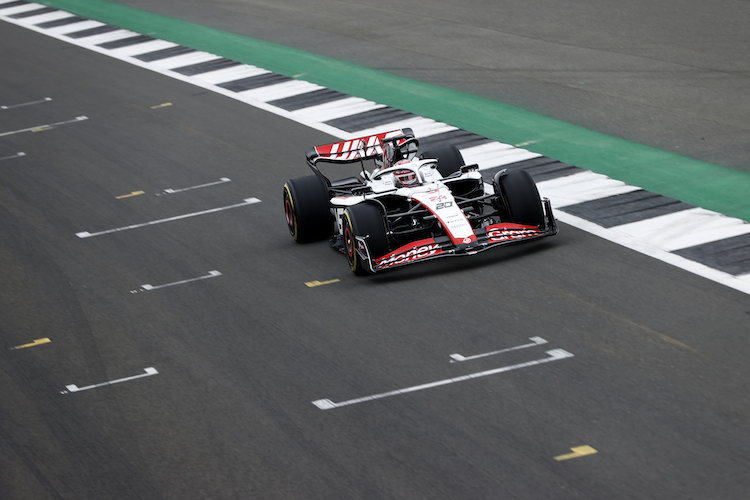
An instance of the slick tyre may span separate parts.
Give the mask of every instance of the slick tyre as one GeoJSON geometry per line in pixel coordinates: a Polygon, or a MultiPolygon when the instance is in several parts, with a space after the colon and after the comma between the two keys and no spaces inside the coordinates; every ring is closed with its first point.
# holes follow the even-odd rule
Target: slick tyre
{"type": "Polygon", "coordinates": [[[285,216],[288,228],[294,240],[299,243],[311,242],[329,238],[333,233],[333,222],[329,206],[329,196],[328,187],[325,179],[317,175],[312,175],[293,179],[286,182],[283,189],[283,197],[285,216]]]}
{"type": "Polygon", "coordinates": [[[343,235],[345,247],[345,251],[350,268],[357,275],[372,274],[366,262],[363,262],[356,249],[357,245],[356,236],[368,236],[367,241],[369,254],[373,260],[384,255],[388,252],[388,248],[385,224],[382,213],[376,205],[364,203],[346,208],[343,215],[343,235]]]}
{"type": "Polygon", "coordinates": [[[544,226],[545,218],[540,196],[535,183],[529,173],[523,170],[517,170],[496,177],[494,181],[495,192],[504,202],[511,222],[525,225],[544,226]]]}
{"type": "Polygon", "coordinates": [[[446,146],[429,150],[420,155],[420,159],[428,159],[433,158],[438,160],[438,170],[443,177],[445,177],[459,170],[465,163],[460,151],[454,146],[446,146]]]}

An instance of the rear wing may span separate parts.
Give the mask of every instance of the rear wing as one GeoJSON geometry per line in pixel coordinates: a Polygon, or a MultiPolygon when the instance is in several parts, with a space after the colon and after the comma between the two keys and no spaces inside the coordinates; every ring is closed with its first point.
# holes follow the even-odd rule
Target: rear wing
{"type": "Polygon", "coordinates": [[[386,142],[395,142],[396,146],[416,137],[410,127],[396,130],[336,143],[309,148],[305,153],[308,164],[316,173],[321,174],[316,166],[317,162],[338,163],[351,163],[367,159],[373,158],[382,153],[382,144],[386,142]]]}

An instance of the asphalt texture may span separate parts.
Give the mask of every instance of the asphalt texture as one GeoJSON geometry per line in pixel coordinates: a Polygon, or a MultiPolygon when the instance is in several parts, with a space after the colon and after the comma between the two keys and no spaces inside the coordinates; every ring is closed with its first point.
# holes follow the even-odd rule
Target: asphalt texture
{"type": "MultiPolygon", "coordinates": [[[[0,333],[4,347],[0,352],[0,497],[17,499],[78,498],[744,498],[750,485],[750,406],[746,393],[750,297],[564,225],[559,236],[461,259],[443,259],[364,279],[350,274],[344,257],[323,243],[294,245],[284,224],[280,188],[286,179],[306,174],[303,153],[308,146],[329,142],[329,136],[214,94],[5,23],[0,23],[1,106],[50,100],[0,111],[0,132],[30,130],[0,137],[0,164],[0,333]],[[311,404],[320,398],[340,402],[548,358],[544,352],[562,348],[573,357],[329,410],[311,404]],[[253,196],[259,203],[83,239],[76,236],[238,204],[253,196]],[[526,345],[536,336],[548,343],[453,364],[452,353],[468,356],[526,345]],[[143,374],[151,366],[159,374],[76,392],[67,391],[143,374]],[[224,177],[232,181],[170,195],[163,191],[215,182],[224,177]],[[596,449],[594,454],[556,461],[582,445],[596,449]],[[158,286],[208,276],[214,269],[222,275],[150,290],[142,285],[158,286]],[[39,125],[65,122],[82,115],[88,119],[45,128],[39,125]],[[51,342],[14,350],[44,337],[51,342]],[[308,288],[310,281],[332,282],[308,288]]],[[[175,16],[206,5],[172,2],[175,16]]],[[[236,24],[238,19],[223,13],[221,23],[236,24]]]]}
{"type": "Polygon", "coordinates": [[[609,135],[740,171],[750,173],[750,98],[750,31],[750,3],[742,0],[718,0],[709,4],[698,0],[637,0],[630,2],[588,0],[560,3],[538,0],[520,2],[476,0],[370,1],[362,0],[180,0],[153,2],[146,0],[115,0],[115,3],[326,56],[508,104],[609,135]]]}

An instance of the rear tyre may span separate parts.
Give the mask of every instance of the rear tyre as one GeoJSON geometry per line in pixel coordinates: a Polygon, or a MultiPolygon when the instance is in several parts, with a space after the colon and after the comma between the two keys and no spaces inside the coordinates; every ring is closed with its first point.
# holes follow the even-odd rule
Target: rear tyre
{"type": "Polygon", "coordinates": [[[465,163],[461,154],[457,147],[451,145],[429,150],[420,155],[420,159],[426,159],[433,158],[438,160],[438,170],[443,177],[445,177],[459,170],[465,163]]]}
{"type": "Polygon", "coordinates": [[[495,192],[504,202],[511,222],[525,225],[544,226],[545,219],[540,196],[537,187],[529,173],[523,170],[517,170],[495,178],[494,182],[495,192]]]}
{"type": "Polygon", "coordinates": [[[369,236],[367,240],[370,256],[373,260],[386,254],[388,250],[385,222],[382,214],[379,208],[373,204],[364,203],[352,206],[346,208],[343,215],[343,235],[346,255],[351,270],[358,275],[372,274],[366,263],[362,261],[356,250],[357,243],[356,236],[369,236]]]}
{"type": "Polygon", "coordinates": [[[329,207],[329,196],[328,185],[323,177],[316,175],[291,179],[284,184],[283,196],[285,215],[288,228],[294,240],[299,243],[311,242],[329,238],[333,233],[333,221],[329,207]]]}

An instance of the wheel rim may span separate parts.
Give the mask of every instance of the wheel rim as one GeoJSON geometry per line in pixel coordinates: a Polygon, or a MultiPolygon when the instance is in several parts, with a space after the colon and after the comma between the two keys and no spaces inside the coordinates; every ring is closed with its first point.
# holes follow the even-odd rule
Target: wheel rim
{"type": "Polygon", "coordinates": [[[347,260],[352,270],[355,270],[356,264],[356,255],[355,242],[349,214],[345,212],[344,214],[345,218],[343,231],[343,235],[347,258],[347,260]]]}
{"type": "Polygon", "coordinates": [[[344,231],[344,237],[346,248],[347,256],[351,262],[354,256],[354,244],[350,229],[348,224],[344,231]]]}
{"type": "Polygon", "coordinates": [[[284,205],[285,215],[289,231],[293,238],[296,240],[297,236],[296,225],[296,219],[294,211],[294,207],[287,187],[285,185],[284,194],[284,205]]]}
{"type": "Polygon", "coordinates": [[[289,199],[285,200],[285,211],[287,222],[287,224],[291,227],[295,226],[294,225],[294,218],[293,209],[290,201],[288,200],[289,199]]]}

